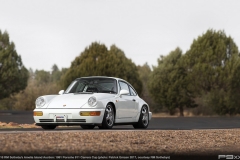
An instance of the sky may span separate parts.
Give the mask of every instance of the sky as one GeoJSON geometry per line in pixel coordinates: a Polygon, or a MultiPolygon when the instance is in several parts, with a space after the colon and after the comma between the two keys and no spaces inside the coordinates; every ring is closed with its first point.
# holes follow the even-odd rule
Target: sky
{"type": "Polygon", "coordinates": [[[151,66],[157,66],[157,59],[162,55],[166,55],[177,47],[180,47],[184,53],[189,49],[194,39],[206,32],[209,29],[220,30],[224,30],[227,35],[232,37],[239,48],[240,46],[240,0],[0,0],[0,28],[1,32],[8,31],[10,39],[15,44],[17,53],[21,55],[23,63],[26,68],[50,71],[54,63],[61,69],[70,67],[72,61],[78,56],[93,42],[98,42],[104,44],[109,48],[114,44],[119,48],[124,51],[126,57],[131,59],[137,65],[142,65],[147,62],[151,66]]]}

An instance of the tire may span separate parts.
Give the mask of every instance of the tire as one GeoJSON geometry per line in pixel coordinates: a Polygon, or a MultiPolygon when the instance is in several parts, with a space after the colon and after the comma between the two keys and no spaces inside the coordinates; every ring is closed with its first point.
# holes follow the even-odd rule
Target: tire
{"type": "Polygon", "coordinates": [[[92,125],[81,125],[81,128],[84,129],[92,129],[96,126],[92,125]]]}
{"type": "Polygon", "coordinates": [[[111,105],[113,104],[108,104],[106,107],[102,123],[102,126],[99,126],[99,129],[111,129],[113,127],[115,119],[114,110],[113,106],[111,105]]]}
{"type": "Polygon", "coordinates": [[[133,123],[133,127],[136,129],[146,129],[148,127],[149,123],[149,116],[148,107],[144,105],[141,110],[138,122],[134,124],[133,123]]]}
{"type": "Polygon", "coordinates": [[[41,126],[43,129],[48,130],[52,130],[56,128],[58,126],[54,125],[45,125],[41,126]]]}

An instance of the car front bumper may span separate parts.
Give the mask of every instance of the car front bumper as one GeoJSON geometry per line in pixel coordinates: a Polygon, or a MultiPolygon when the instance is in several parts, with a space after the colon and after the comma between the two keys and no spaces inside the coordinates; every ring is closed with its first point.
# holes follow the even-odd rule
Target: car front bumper
{"type": "Polygon", "coordinates": [[[152,112],[149,112],[149,120],[151,120],[152,116],[152,112]]]}
{"type": "Polygon", "coordinates": [[[69,125],[67,126],[76,125],[101,125],[103,118],[105,110],[106,109],[35,109],[34,112],[40,112],[44,113],[40,116],[33,116],[35,123],[40,126],[43,125],[69,125]],[[82,116],[81,117],[80,112],[84,112],[82,111],[90,111],[88,112],[96,111],[100,111],[100,115],[98,116],[82,116]]]}

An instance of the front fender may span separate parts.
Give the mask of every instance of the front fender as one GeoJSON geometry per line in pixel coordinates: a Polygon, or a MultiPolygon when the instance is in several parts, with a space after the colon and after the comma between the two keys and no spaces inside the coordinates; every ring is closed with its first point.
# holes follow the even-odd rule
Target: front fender
{"type": "Polygon", "coordinates": [[[152,116],[152,112],[150,111],[150,107],[149,106],[145,101],[140,98],[139,99],[139,103],[138,112],[139,114],[137,116],[137,121],[139,119],[142,107],[145,106],[149,107],[148,108],[149,116],[149,120],[151,120],[152,116]]]}

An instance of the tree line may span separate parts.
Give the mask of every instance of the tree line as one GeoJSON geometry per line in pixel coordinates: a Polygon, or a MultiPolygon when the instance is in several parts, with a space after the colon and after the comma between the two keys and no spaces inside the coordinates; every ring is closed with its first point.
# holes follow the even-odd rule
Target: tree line
{"type": "Polygon", "coordinates": [[[147,63],[137,66],[131,59],[127,58],[124,52],[114,44],[108,49],[103,43],[94,42],[85,48],[72,62],[70,67],[59,69],[55,63],[50,71],[38,70],[34,71],[31,69],[27,70],[24,66],[21,60],[21,56],[17,54],[14,43],[9,41],[9,37],[8,32],[0,33],[0,109],[31,110],[35,108],[35,99],[39,96],[49,94],[57,94],[60,89],[66,89],[69,84],[76,78],[86,76],[107,76],[123,78],[131,83],[137,91],[139,95],[149,104],[152,110],[156,112],[163,111],[167,111],[171,114],[179,113],[180,116],[184,116],[184,110],[190,110],[195,114],[203,114],[234,115],[240,113],[240,91],[240,60],[238,48],[233,39],[222,30],[218,31],[210,29],[193,40],[189,50],[184,53],[179,46],[165,56],[161,56],[157,59],[158,65],[150,67],[147,63]]]}

